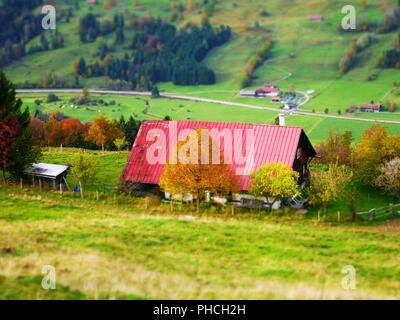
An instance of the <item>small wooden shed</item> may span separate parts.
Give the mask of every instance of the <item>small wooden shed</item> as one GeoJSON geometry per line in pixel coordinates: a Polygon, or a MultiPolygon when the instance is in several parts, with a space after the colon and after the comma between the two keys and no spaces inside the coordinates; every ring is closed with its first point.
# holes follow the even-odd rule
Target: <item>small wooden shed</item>
{"type": "Polygon", "coordinates": [[[68,173],[72,166],[70,165],[62,165],[43,163],[32,164],[32,166],[24,171],[25,175],[31,177],[33,185],[37,181],[41,187],[43,183],[46,184],[51,188],[58,189],[64,186],[69,187],[66,177],[67,177],[68,173]]]}

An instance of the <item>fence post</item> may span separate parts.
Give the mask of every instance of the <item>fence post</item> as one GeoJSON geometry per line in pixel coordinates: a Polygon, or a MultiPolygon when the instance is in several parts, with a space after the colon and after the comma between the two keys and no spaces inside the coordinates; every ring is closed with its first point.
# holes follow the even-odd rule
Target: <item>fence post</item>
{"type": "Polygon", "coordinates": [[[231,212],[232,216],[236,215],[235,214],[235,207],[232,203],[231,212]]]}
{"type": "Polygon", "coordinates": [[[62,187],[62,185],[61,181],[59,186],[60,194],[61,196],[63,191],[62,187]]]}
{"type": "Polygon", "coordinates": [[[371,209],[369,212],[369,221],[373,221],[375,218],[375,212],[376,214],[375,209],[371,209]]]}
{"type": "Polygon", "coordinates": [[[21,177],[20,179],[20,189],[24,188],[23,187],[23,181],[21,177]]]}
{"type": "Polygon", "coordinates": [[[39,188],[41,192],[42,190],[42,185],[41,178],[39,178],[39,188]]]}
{"type": "Polygon", "coordinates": [[[318,216],[317,214],[318,218],[317,217],[318,221],[319,223],[320,221],[320,210],[318,210],[318,216]]]}
{"type": "Polygon", "coordinates": [[[145,208],[147,211],[148,207],[148,197],[146,197],[145,200],[145,208]]]}
{"type": "Polygon", "coordinates": [[[99,193],[96,189],[96,200],[99,201],[99,193]]]}
{"type": "Polygon", "coordinates": [[[82,200],[84,198],[82,184],[79,180],[79,187],[81,198],[82,200]]]}
{"type": "Polygon", "coordinates": [[[391,203],[389,206],[389,212],[391,216],[395,216],[396,212],[395,211],[394,205],[391,203]]]}
{"type": "Polygon", "coordinates": [[[341,212],[339,211],[338,210],[337,215],[338,223],[342,222],[341,221],[341,212]]]}

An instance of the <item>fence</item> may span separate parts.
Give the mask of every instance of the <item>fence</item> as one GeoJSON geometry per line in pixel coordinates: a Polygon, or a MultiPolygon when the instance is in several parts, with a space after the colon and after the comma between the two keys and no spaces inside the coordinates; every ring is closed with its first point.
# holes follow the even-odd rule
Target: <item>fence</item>
{"type": "Polygon", "coordinates": [[[389,206],[380,208],[374,208],[368,211],[361,212],[357,212],[357,216],[367,216],[369,221],[372,221],[379,218],[388,217],[395,217],[396,215],[400,215],[400,203],[398,204],[390,204],[389,206]]]}

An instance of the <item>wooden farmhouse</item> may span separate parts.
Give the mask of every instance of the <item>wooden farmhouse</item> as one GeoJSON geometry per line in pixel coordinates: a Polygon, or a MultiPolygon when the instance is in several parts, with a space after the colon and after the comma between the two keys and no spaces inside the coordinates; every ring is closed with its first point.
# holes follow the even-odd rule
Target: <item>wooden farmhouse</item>
{"type": "Polygon", "coordinates": [[[300,177],[298,181],[299,185],[305,186],[309,180],[309,163],[317,154],[304,131],[301,127],[253,124],[189,121],[157,121],[145,121],[141,126],[134,144],[128,161],[122,174],[122,182],[127,192],[137,195],[146,195],[150,193],[159,192],[159,184],[165,163],[149,163],[147,151],[153,148],[162,135],[167,144],[158,146],[158,152],[168,158],[172,149],[177,143],[179,133],[189,130],[206,129],[219,135],[221,150],[223,154],[237,152],[241,152],[247,156],[246,163],[240,164],[235,163],[229,164],[238,175],[242,192],[235,199],[240,202],[248,197],[248,192],[251,182],[249,175],[265,164],[274,162],[286,164],[298,172],[300,177]],[[244,135],[239,139],[234,139],[229,143],[225,143],[223,133],[238,132],[244,135]],[[252,132],[252,148],[250,154],[246,154],[246,138],[245,133],[252,132]]]}

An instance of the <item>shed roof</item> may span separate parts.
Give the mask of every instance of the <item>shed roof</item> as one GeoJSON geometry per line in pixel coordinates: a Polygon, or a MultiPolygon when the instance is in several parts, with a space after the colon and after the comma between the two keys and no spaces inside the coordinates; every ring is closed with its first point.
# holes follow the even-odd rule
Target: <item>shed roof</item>
{"type": "MultiPolygon", "coordinates": [[[[176,128],[178,133],[185,129],[216,129],[220,131],[225,129],[232,130],[241,129],[244,131],[247,129],[253,129],[254,135],[254,150],[252,155],[253,159],[245,168],[246,174],[239,176],[241,182],[242,190],[248,190],[250,183],[249,174],[253,172],[266,163],[278,162],[287,164],[289,167],[293,167],[294,162],[299,144],[301,138],[306,140],[310,148],[309,152],[311,156],[315,156],[315,151],[301,127],[297,127],[251,124],[215,122],[181,121],[146,121],[141,126],[131,152],[128,162],[122,175],[122,180],[130,182],[137,182],[149,184],[158,184],[162,175],[164,164],[149,164],[146,157],[147,149],[154,144],[154,139],[147,141],[148,133],[153,129],[160,129],[165,133],[167,140],[166,150],[159,150],[165,155],[169,155],[170,149],[170,144],[176,146],[176,135],[169,136],[169,132],[172,127],[176,128]]],[[[231,154],[235,151],[239,150],[243,150],[244,156],[246,151],[245,142],[245,134],[242,139],[233,139],[232,144],[224,149],[224,144],[220,139],[221,145],[221,152],[231,154]]],[[[236,170],[239,166],[235,164],[231,164],[232,169],[236,170]]]]}
{"type": "Polygon", "coordinates": [[[30,175],[32,175],[45,178],[54,179],[65,173],[70,169],[70,165],[61,165],[42,163],[36,163],[38,164],[34,164],[29,168],[25,170],[25,174],[30,175]]]}

